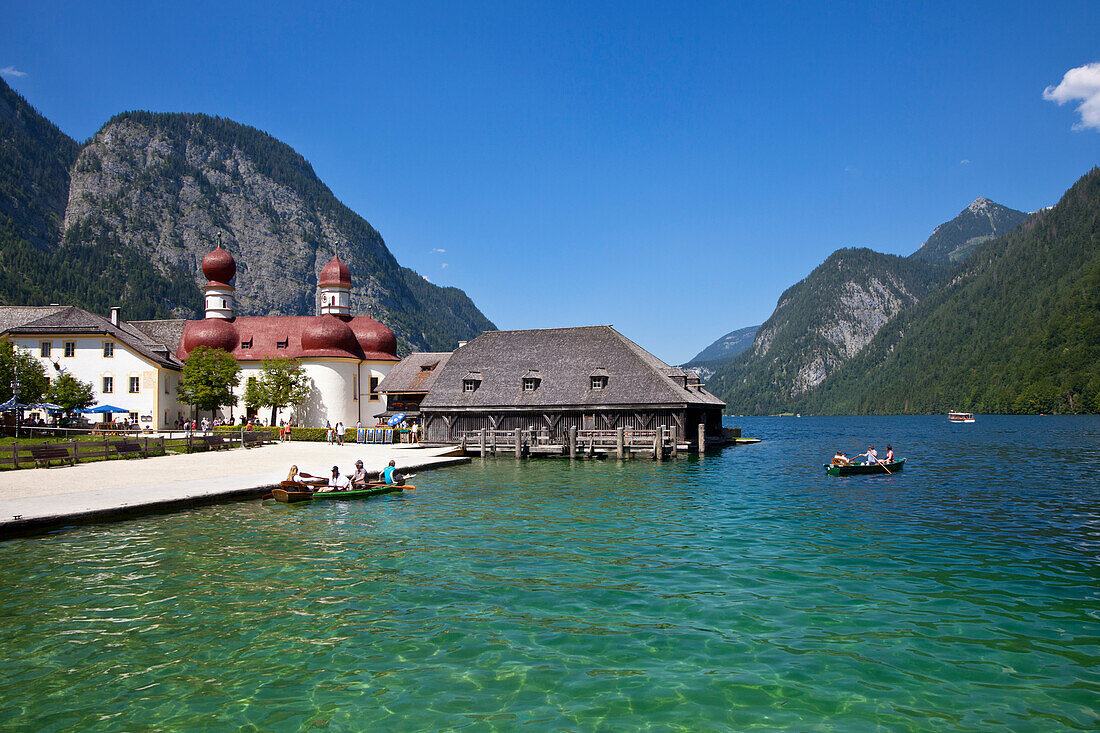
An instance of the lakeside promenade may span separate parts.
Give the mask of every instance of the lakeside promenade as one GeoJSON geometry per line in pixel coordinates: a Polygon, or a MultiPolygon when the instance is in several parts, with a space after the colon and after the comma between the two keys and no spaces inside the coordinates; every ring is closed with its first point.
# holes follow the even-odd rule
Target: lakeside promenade
{"type": "Polygon", "coordinates": [[[257,447],[130,460],[103,461],[67,467],[13,470],[0,473],[0,539],[86,522],[110,520],[225,501],[259,497],[285,479],[290,465],[295,464],[304,472],[327,477],[333,465],[339,466],[342,473],[351,474],[356,460],[363,460],[368,472],[381,470],[392,459],[403,473],[468,462],[468,458],[449,455],[453,447],[423,448],[413,445],[332,445],[316,442],[288,442],[257,447]]]}

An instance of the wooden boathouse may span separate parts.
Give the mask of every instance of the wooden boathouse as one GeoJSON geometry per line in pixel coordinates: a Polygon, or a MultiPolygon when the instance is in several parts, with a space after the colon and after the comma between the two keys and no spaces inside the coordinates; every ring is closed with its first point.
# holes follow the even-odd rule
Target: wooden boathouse
{"type": "MultiPolygon", "coordinates": [[[[424,443],[463,445],[468,452],[510,451],[517,455],[614,453],[621,456],[639,452],[660,458],[680,450],[699,449],[708,442],[722,440],[721,414],[726,404],[706,390],[696,372],[670,366],[608,326],[488,332],[460,347],[433,368],[431,387],[418,404],[424,443]]],[[[378,390],[406,394],[407,385],[386,377],[378,390]]],[[[399,364],[391,373],[398,377],[404,372],[399,364]]]]}

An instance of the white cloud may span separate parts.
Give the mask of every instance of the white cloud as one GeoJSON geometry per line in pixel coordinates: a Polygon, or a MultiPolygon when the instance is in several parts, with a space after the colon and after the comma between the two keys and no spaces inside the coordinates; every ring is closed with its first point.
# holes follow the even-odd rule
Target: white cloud
{"type": "Polygon", "coordinates": [[[431,281],[431,280],[428,276],[424,275],[421,275],[422,278],[426,281],[430,283],[431,281]]]}
{"type": "Polygon", "coordinates": [[[1055,87],[1048,86],[1043,93],[1043,99],[1062,105],[1070,101],[1083,100],[1076,110],[1081,114],[1081,121],[1073,126],[1073,130],[1091,128],[1100,130],[1100,62],[1095,62],[1079,67],[1073,68],[1066,72],[1060,84],[1055,87]]]}
{"type": "Polygon", "coordinates": [[[0,75],[14,77],[23,77],[27,75],[26,72],[21,71],[16,69],[13,65],[10,65],[0,70],[0,75]]]}
{"type": "Polygon", "coordinates": [[[441,269],[444,269],[448,267],[449,266],[447,262],[446,264],[445,262],[441,264],[441,269]]]}
{"type": "Polygon", "coordinates": [[[970,159],[962,159],[960,162],[961,165],[968,165],[971,163],[970,159]]]}
{"type": "Polygon", "coordinates": [[[445,249],[439,248],[434,248],[430,250],[430,253],[445,253],[446,251],[445,249]]]}

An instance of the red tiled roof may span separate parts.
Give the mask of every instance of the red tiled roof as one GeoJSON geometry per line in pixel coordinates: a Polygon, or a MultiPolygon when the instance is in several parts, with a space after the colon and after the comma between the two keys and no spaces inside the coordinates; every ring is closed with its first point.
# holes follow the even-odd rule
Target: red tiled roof
{"type": "Polygon", "coordinates": [[[257,361],[269,357],[293,358],[340,357],[374,361],[397,361],[395,336],[389,328],[367,316],[348,318],[331,315],[314,316],[283,316],[239,317],[231,321],[215,318],[185,322],[177,356],[182,360],[197,346],[204,345],[226,349],[239,361],[257,361]]]}

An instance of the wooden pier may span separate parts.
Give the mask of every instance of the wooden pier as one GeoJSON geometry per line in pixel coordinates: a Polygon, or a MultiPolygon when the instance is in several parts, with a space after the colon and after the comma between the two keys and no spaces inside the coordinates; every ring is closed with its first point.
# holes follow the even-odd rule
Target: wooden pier
{"type": "Polygon", "coordinates": [[[610,430],[579,430],[574,427],[562,434],[554,436],[547,430],[522,429],[504,430],[481,429],[462,433],[460,446],[464,454],[486,456],[508,453],[517,457],[532,456],[557,456],[580,457],[613,456],[620,459],[640,456],[656,460],[662,460],[692,449],[692,445],[680,439],[675,428],[662,428],[654,430],[637,430],[621,428],[610,430]]]}

